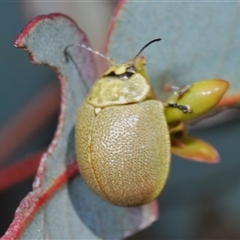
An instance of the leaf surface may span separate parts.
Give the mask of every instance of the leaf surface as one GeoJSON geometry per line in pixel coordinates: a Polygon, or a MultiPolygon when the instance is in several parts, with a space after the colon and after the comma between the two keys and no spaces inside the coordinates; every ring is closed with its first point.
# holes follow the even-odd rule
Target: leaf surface
{"type": "Polygon", "coordinates": [[[147,71],[154,89],[160,99],[166,99],[164,88],[168,84],[180,87],[187,84],[190,84],[200,79],[215,78],[226,80],[230,82],[230,87],[228,91],[228,95],[234,95],[232,101],[239,102],[240,86],[239,50],[240,26],[238,23],[240,20],[239,10],[240,6],[240,2],[230,2],[186,1],[120,1],[119,5],[112,22],[108,38],[108,55],[114,59],[117,63],[123,62],[134,57],[144,44],[155,38],[162,38],[161,43],[156,43],[148,47],[142,54],[147,57],[147,71]]]}

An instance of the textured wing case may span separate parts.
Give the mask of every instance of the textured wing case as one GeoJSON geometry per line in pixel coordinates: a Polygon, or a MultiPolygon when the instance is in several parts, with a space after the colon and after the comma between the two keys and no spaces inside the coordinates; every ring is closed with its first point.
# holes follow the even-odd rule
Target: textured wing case
{"type": "Polygon", "coordinates": [[[154,100],[150,100],[135,104],[107,107],[101,110],[97,116],[95,116],[93,107],[85,102],[79,109],[77,119],[76,144],[78,151],[79,166],[83,177],[93,191],[105,199],[117,205],[126,206],[133,206],[145,204],[157,197],[164,185],[168,174],[170,162],[170,142],[167,124],[163,112],[163,106],[161,102],[154,100]]]}

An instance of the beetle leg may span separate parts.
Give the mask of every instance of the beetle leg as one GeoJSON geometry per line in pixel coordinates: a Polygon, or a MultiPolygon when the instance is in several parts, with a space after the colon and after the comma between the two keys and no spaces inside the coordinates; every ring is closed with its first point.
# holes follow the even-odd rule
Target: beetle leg
{"type": "Polygon", "coordinates": [[[175,108],[176,108],[180,110],[184,113],[187,114],[187,113],[191,113],[192,111],[190,106],[188,105],[183,105],[175,103],[168,103],[167,102],[166,107],[175,108]]]}
{"type": "Polygon", "coordinates": [[[180,87],[177,92],[178,98],[179,99],[183,97],[185,93],[187,93],[191,87],[190,85],[187,85],[180,87]]]}

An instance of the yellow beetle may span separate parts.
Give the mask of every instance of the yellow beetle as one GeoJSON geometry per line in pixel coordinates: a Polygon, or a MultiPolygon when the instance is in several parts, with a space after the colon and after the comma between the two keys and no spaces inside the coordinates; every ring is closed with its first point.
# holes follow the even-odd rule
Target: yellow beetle
{"type": "Polygon", "coordinates": [[[144,48],[153,42],[161,40],[155,39],[144,46],[135,58],[125,63],[111,66],[95,83],[84,101],[77,112],[77,117],[75,135],[77,160],[81,174],[87,184],[92,191],[103,199],[115,205],[128,207],[147,204],[156,198],[164,187],[169,172],[171,152],[170,151],[170,140],[168,126],[164,114],[164,105],[153,97],[151,87],[146,77],[140,73],[139,66],[136,66],[136,60],[144,48]]]}

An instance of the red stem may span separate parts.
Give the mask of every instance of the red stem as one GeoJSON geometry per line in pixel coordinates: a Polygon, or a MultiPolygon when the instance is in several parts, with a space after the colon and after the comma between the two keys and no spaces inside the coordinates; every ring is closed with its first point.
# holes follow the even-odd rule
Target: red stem
{"type": "Polygon", "coordinates": [[[60,89],[59,85],[51,84],[45,89],[36,95],[26,106],[13,116],[11,120],[4,126],[2,128],[0,132],[0,163],[6,159],[28,139],[39,129],[45,124],[54,116],[59,112],[60,104],[60,89]]]}
{"type": "Polygon", "coordinates": [[[45,151],[42,151],[32,154],[16,163],[6,167],[0,169],[0,192],[5,190],[20,182],[25,180],[31,177],[34,177],[37,171],[38,166],[41,158],[44,152],[45,151]]]}
{"type": "Polygon", "coordinates": [[[240,93],[234,93],[233,95],[233,93],[230,95],[226,95],[221,98],[217,106],[218,107],[229,107],[234,106],[238,104],[239,104],[240,100],[240,93]]]}

